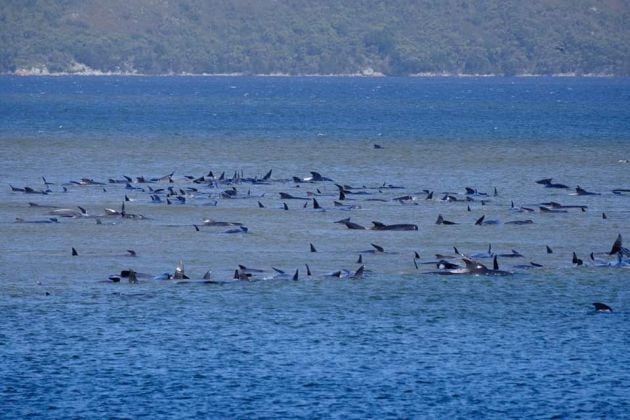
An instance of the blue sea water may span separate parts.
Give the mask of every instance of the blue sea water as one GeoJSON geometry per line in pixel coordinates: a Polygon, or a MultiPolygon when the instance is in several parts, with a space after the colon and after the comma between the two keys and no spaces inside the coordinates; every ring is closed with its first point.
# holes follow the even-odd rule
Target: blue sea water
{"type": "Polygon", "coordinates": [[[579,79],[547,78],[463,79],[451,78],[420,79],[406,78],[369,79],[357,78],[262,78],[130,77],[92,78],[88,77],[22,78],[3,77],[0,85],[2,96],[1,112],[3,137],[18,135],[25,137],[86,138],[129,137],[133,140],[168,136],[205,139],[212,138],[305,139],[323,135],[341,139],[363,140],[378,138],[417,140],[577,140],[602,141],[628,139],[628,79],[579,79]]]}
{"type": "Polygon", "coordinates": [[[630,386],[629,365],[630,267],[601,267],[588,257],[615,262],[606,255],[618,234],[629,239],[630,195],[611,192],[630,187],[630,78],[324,78],[132,77],[0,77],[0,307],[0,404],[5,418],[67,418],[71,417],[258,418],[332,417],[363,418],[534,418],[628,417],[630,386]],[[497,254],[518,250],[524,258],[500,257],[501,268],[514,273],[509,276],[443,276],[432,274],[434,254],[453,254],[452,246],[467,254],[485,251],[490,243],[497,254]],[[129,268],[152,275],[173,271],[181,259],[193,283],[143,279],[137,284],[107,282],[108,276],[129,268]],[[333,222],[347,217],[368,228],[372,221],[418,224],[418,232],[353,231],[333,222]],[[191,178],[223,173],[259,178],[272,169],[271,183],[193,183],[191,178]],[[51,206],[87,209],[88,217],[58,218],[59,223],[16,223],[16,219],[49,221],[51,206]],[[186,204],[153,203],[149,189],[169,188],[186,190],[186,204]],[[264,269],[255,282],[229,281],[238,264],[264,269]],[[537,210],[541,202],[588,206],[585,211],[545,214],[537,210]],[[244,223],[248,234],[225,234],[226,227],[202,226],[204,219],[244,223]],[[336,278],[326,275],[344,268],[354,273],[360,253],[368,273],[361,279],[336,278]],[[351,210],[334,207],[339,193],[335,183],[360,188],[345,202],[357,206],[351,210]],[[109,183],[109,179],[162,177],[174,171],[173,183],[109,183]],[[118,209],[127,195],[126,212],[147,216],[141,220],[105,216],[105,208],[118,209]],[[490,194],[454,203],[440,200],[446,192],[464,200],[466,186],[490,194]],[[310,202],[279,199],[279,192],[317,199],[325,211],[314,210],[310,202]],[[291,177],[307,178],[315,170],[335,182],[295,183],[291,177]],[[567,190],[547,189],[533,181],[548,177],[571,187],[567,190]],[[611,314],[593,312],[592,302],[605,302],[614,308],[611,314]],[[45,195],[12,191],[11,186],[51,190],[45,195]],[[222,285],[199,283],[207,269],[222,285]],[[535,209],[530,213],[514,213],[510,203],[535,209]],[[459,225],[435,225],[438,213],[459,225]],[[575,196],[576,185],[601,195],[575,196]],[[481,215],[500,224],[474,226],[481,215]],[[504,224],[514,219],[532,219],[532,225],[504,224]],[[405,194],[415,197],[408,205],[393,200],[405,194]],[[582,267],[571,263],[573,251],[586,262],[582,267]],[[85,177],[104,185],[77,185],[85,177]],[[543,266],[535,269],[518,268],[532,261],[543,266]],[[274,277],[272,266],[291,275],[274,277]],[[373,243],[385,247],[386,253],[374,253],[373,243]],[[235,187],[235,199],[220,195],[235,187]],[[426,200],[425,190],[436,192],[434,200],[426,200]],[[287,280],[298,268],[299,281],[287,280]]]}

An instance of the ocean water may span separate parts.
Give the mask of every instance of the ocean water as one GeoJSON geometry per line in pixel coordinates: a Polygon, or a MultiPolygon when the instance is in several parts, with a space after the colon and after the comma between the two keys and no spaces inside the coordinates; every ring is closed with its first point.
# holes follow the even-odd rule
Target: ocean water
{"type": "MultiPolygon", "coordinates": [[[[630,186],[630,79],[532,78],[429,78],[0,77],[0,314],[0,404],[5,418],[43,417],[286,418],[304,417],[385,418],[625,417],[629,416],[630,268],[615,266],[615,258],[606,255],[618,235],[630,239],[630,193],[612,193],[630,186]],[[453,247],[468,255],[488,251],[502,255],[517,251],[524,256],[497,258],[508,276],[437,275],[436,253],[462,264],[453,247]],[[373,222],[417,224],[418,231],[351,230],[335,222],[348,217],[369,229],[373,222]],[[109,276],[130,268],[142,274],[139,284],[111,283],[109,276]],[[77,209],[81,205],[88,215],[48,223],[55,208],[77,209]],[[191,283],[152,279],[163,273],[172,273],[181,259],[191,283]],[[263,270],[250,281],[231,281],[238,264],[263,270]],[[538,207],[549,201],[586,208],[544,214],[538,207]],[[248,233],[224,233],[236,226],[203,226],[204,219],[243,223],[248,233]],[[360,254],[366,271],[362,278],[334,277],[328,274],[358,270],[360,254]],[[120,210],[126,195],[125,211],[144,218],[107,217],[105,208],[120,210]],[[169,188],[186,193],[185,204],[158,191],[169,188]],[[547,188],[534,182],[546,177],[570,188],[547,188]],[[332,181],[302,182],[314,170],[332,181]],[[160,178],[173,172],[172,181],[137,182],[137,177],[160,178]],[[592,302],[605,302],[614,312],[595,313],[592,302]],[[340,208],[337,183],[351,192],[340,208]],[[11,187],[47,190],[47,194],[13,191],[11,187]],[[200,282],[207,270],[220,285],[200,282]],[[598,195],[576,196],[577,185],[598,195]],[[438,214],[457,225],[436,225],[438,214]],[[535,211],[516,213],[511,202],[535,211]],[[481,216],[498,224],[475,226],[481,216]],[[281,199],[280,192],[311,200],[281,199]],[[225,178],[208,183],[209,171],[225,178]],[[514,225],[505,222],[527,219],[532,224],[514,225]],[[573,251],[585,265],[572,264],[573,251]],[[258,182],[271,169],[269,182],[258,182]],[[313,209],[313,196],[324,209],[313,209]],[[467,197],[465,187],[479,192],[467,197]],[[441,200],[448,193],[458,201],[441,200]],[[96,181],[80,186],[82,178],[96,181]]],[[[478,258],[491,268],[492,259],[478,258]]]]}

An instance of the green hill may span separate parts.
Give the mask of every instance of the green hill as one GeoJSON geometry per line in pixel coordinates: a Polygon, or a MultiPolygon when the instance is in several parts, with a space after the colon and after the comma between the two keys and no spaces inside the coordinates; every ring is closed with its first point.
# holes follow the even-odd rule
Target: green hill
{"type": "Polygon", "coordinates": [[[562,73],[630,75],[630,3],[626,0],[391,0],[178,0],[0,0],[0,72],[6,73],[35,68],[57,73],[89,70],[154,74],[182,73],[305,74],[350,74],[373,71],[390,75],[405,75],[422,73],[483,74],[549,74],[562,73]]]}

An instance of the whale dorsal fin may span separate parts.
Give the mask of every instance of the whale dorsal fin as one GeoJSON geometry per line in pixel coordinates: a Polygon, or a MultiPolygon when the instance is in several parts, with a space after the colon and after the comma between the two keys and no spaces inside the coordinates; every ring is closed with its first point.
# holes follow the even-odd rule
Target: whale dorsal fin
{"type": "Polygon", "coordinates": [[[603,312],[612,312],[612,308],[604,303],[596,302],[592,304],[594,305],[596,311],[603,312]]]}
{"type": "Polygon", "coordinates": [[[374,247],[377,252],[384,252],[384,248],[381,246],[371,243],[371,246],[374,247]]]}
{"type": "Polygon", "coordinates": [[[128,280],[129,283],[136,283],[138,282],[136,274],[134,270],[130,269],[129,271],[128,280]]]}
{"type": "Polygon", "coordinates": [[[612,255],[618,253],[622,251],[623,241],[622,243],[622,238],[621,234],[618,234],[618,236],[613,244],[610,253],[609,251],[609,255],[612,255]]]}

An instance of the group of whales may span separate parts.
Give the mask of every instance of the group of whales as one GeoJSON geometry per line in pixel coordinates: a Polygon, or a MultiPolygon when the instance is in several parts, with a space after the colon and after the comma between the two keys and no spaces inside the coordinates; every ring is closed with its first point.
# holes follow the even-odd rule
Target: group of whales
{"type": "MultiPolygon", "coordinates": [[[[394,194],[406,187],[385,183],[369,186],[356,186],[337,183],[331,178],[314,171],[309,176],[274,180],[271,169],[264,176],[246,177],[236,170],[231,177],[222,172],[218,177],[212,171],[200,176],[188,175],[176,178],[174,172],[159,177],[125,176],[119,179],[111,178],[105,182],[86,178],[57,185],[42,177],[43,188],[9,186],[14,193],[52,195],[67,193],[70,188],[92,187],[107,190],[113,188],[124,188],[124,198],[119,209],[105,208],[102,213],[90,214],[84,206],[62,207],[30,202],[29,206],[46,210],[48,218],[31,220],[16,217],[17,223],[60,223],[61,219],[93,218],[101,225],[103,221],[130,220],[149,220],[148,216],[128,211],[129,202],[145,199],[146,204],[216,206],[224,200],[252,199],[257,202],[256,207],[265,209],[266,194],[253,194],[249,188],[245,193],[242,186],[291,185],[298,191],[309,190],[300,194],[282,191],[278,193],[280,201],[278,209],[305,208],[310,206],[317,211],[337,210],[350,212],[361,207],[361,201],[398,203],[403,206],[418,205],[425,200],[441,201],[451,203],[465,203],[469,213],[473,204],[482,208],[499,196],[497,188],[488,193],[469,187],[462,193],[448,191],[437,193],[431,190],[424,190],[420,193],[399,195],[394,194]],[[334,197],[331,207],[323,206],[320,201],[330,196],[334,197]],[[323,187],[334,184],[334,194],[323,187]],[[296,207],[292,203],[304,203],[296,207]]],[[[420,272],[434,275],[505,276],[514,272],[499,268],[498,258],[525,258],[516,249],[508,253],[493,253],[490,244],[488,252],[467,255],[454,248],[454,255],[435,254],[435,259],[424,261],[414,252],[413,267],[420,272]],[[492,259],[492,267],[479,261],[485,258],[492,259]],[[436,268],[428,271],[419,270],[424,266],[436,268]]],[[[589,208],[585,205],[566,205],[553,201],[542,202],[532,205],[516,206],[511,199],[509,210],[516,218],[503,222],[487,219],[485,214],[470,221],[470,226],[503,225],[527,225],[536,223],[530,218],[517,218],[520,214],[566,213],[573,210],[584,212],[589,208]]],[[[623,247],[621,234],[619,234],[610,252],[590,253],[590,260],[585,261],[573,253],[571,261],[575,266],[617,267],[630,267],[630,251],[623,247]]],[[[251,269],[239,264],[231,279],[217,280],[208,272],[198,280],[207,283],[219,283],[229,280],[252,280],[276,278],[299,280],[300,276],[298,268],[291,274],[273,267],[271,271],[251,269]]],[[[148,279],[188,282],[192,280],[184,273],[184,264],[180,261],[174,273],[146,274],[128,268],[109,277],[108,281],[117,282],[124,277],[132,283],[148,279]]],[[[371,228],[352,221],[350,216],[333,222],[352,230],[395,231],[416,231],[420,228],[414,223],[387,223],[371,220],[371,228]]],[[[249,234],[251,230],[240,222],[230,222],[205,219],[200,223],[191,224],[198,231],[205,226],[226,228],[220,233],[233,234],[249,234]]],[[[369,273],[359,254],[358,269],[341,269],[318,275],[324,277],[359,279],[369,273]]],[[[546,188],[570,189],[567,185],[553,182],[552,177],[535,181],[546,188]]],[[[577,185],[573,196],[595,196],[603,193],[588,191],[577,185]]],[[[466,223],[447,220],[439,213],[435,224],[447,226],[466,223]]],[[[515,265],[515,269],[540,268],[541,264],[531,263],[515,265]]],[[[611,191],[615,195],[629,195],[630,189],[619,188],[611,191]]],[[[369,252],[386,253],[382,246],[373,244],[369,252]]],[[[306,277],[316,277],[309,266],[305,264],[306,277]]],[[[136,256],[135,250],[128,250],[128,256],[136,256]]],[[[548,245],[545,252],[553,253],[548,245]]],[[[77,250],[73,248],[73,255],[78,256],[77,250]]],[[[310,243],[311,252],[317,251],[310,243]]],[[[608,218],[603,211],[601,218],[608,218]]]]}
{"type": "MultiPolygon", "coordinates": [[[[232,278],[220,280],[214,278],[210,269],[200,278],[189,277],[185,272],[184,263],[180,260],[173,273],[166,272],[157,275],[137,272],[132,269],[126,269],[116,274],[110,275],[107,281],[117,283],[124,279],[128,279],[129,283],[137,283],[139,279],[152,280],[174,280],[178,283],[186,283],[197,282],[207,284],[224,284],[230,281],[246,281],[280,279],[290,279],[296,281],[300,279],[299,268],[292,275],[278,268],[271,267],[271,272],[258,268],[251,268],[239,264],[235,270],[232,278]]],[[[490,252],[486,255],[479,254],[471,256],[462,253],[454,246],[455,254],[463,261],[463,265],[448,261],[456,257],[448,255],[435,254],[439,261],[423,262],[419,264],[436,264],[437,270],[426,272],[430,274],[453,276],[459,275],[476,276],[508,276],[515,273],[499,269],[498,255],[490,252]],[[492,269],[478,260],[486,257],[492,258],[492,269]]],[[[630,249],[623,247],[622,235],[619,234],[613,244],[610,251],[604,254],[615,257],[616,261],[597,262],[595,266],[608,267],[619,267],[630,268],[630,249]]],[[[354,271],[343,269],[318,275],[313,273],[308,263],[304,265],[307,278],[319,277],[320,278],[361,279],[368,273],[363,262],[362,253],[356,262],[361,265],[354,271]]],[[[385,253],[384,248],[375,244],[371,244],[374,249],[363,252],[366,253],[385,253]]],[[[413,259],[414,266],[418,270],[420,255],[415,251],[413,259]]],[[[523,257],[513,250],[511,254],[500,254],[504,257],[523,257]]],[[[529,265],[519,265],[520,268],[532,268],[542,266],[531,262],[529,265]]],[[[135,257],[137,253],[133,250],[127,250],[128,256],[135,257]]],[[[310,244],[310,252],[318,252],[312,243],[310,244]]],[[[72,256],[78,256],[76,249],[72,247],[72,256]]],[[[584,265],[580,263],[575,265],[584,265]]]]}

